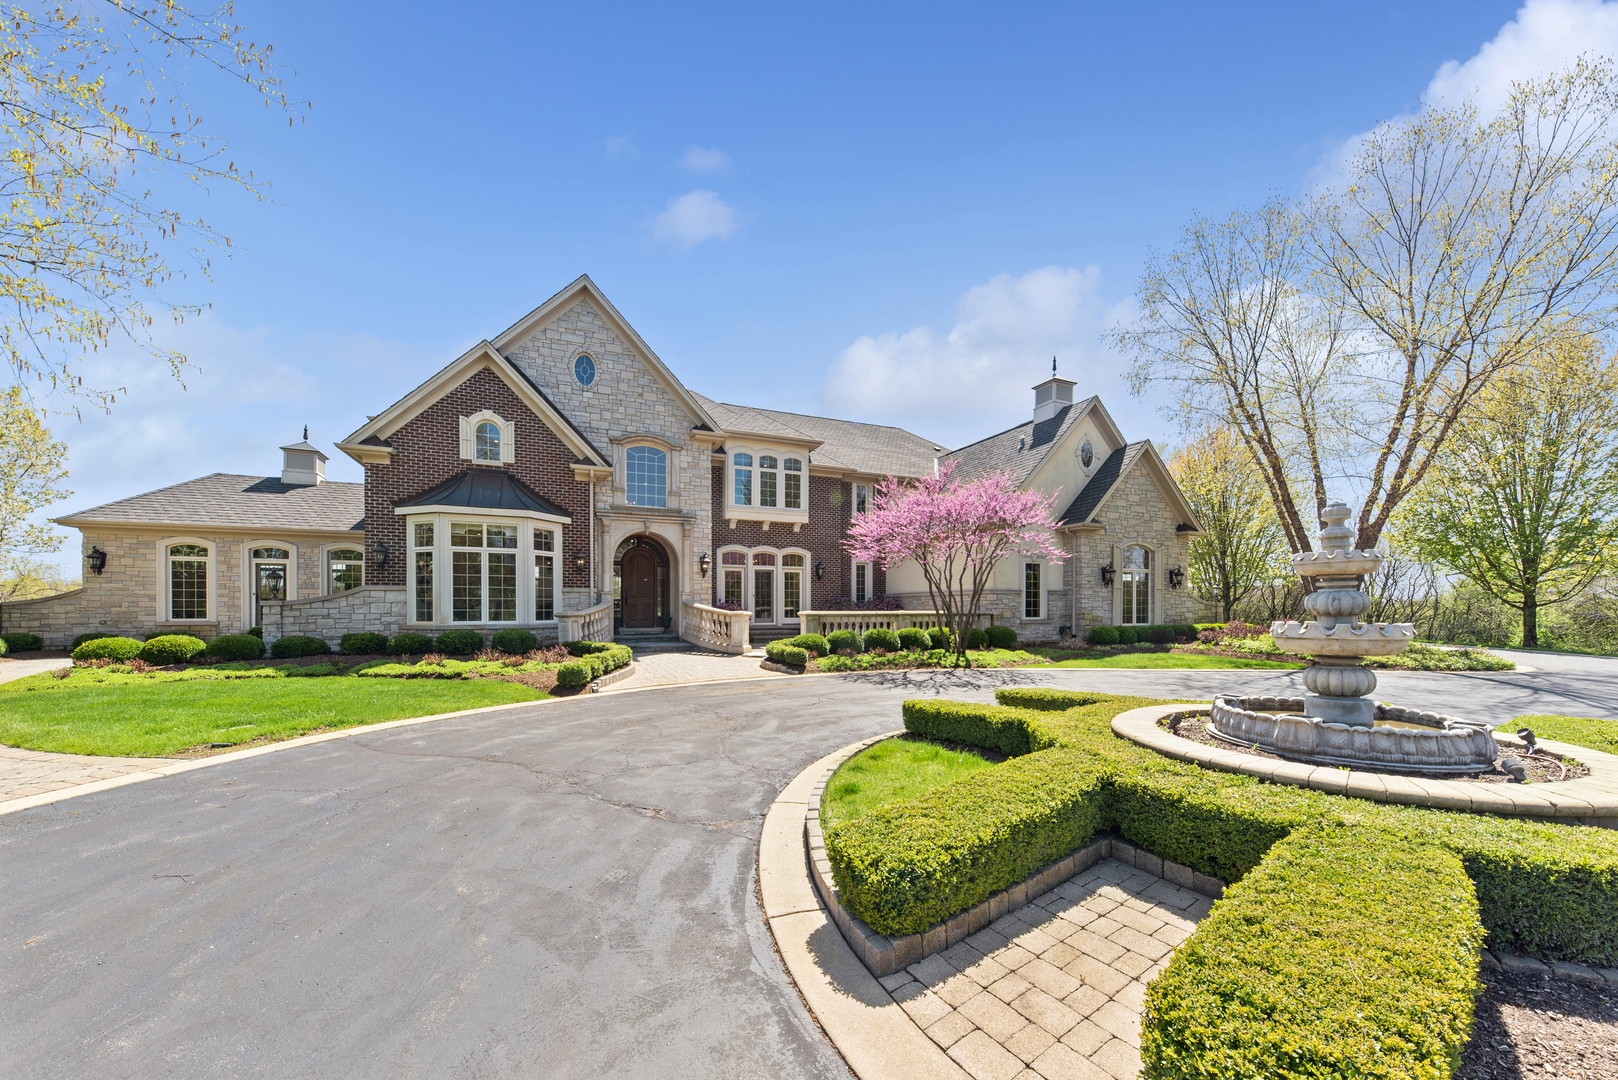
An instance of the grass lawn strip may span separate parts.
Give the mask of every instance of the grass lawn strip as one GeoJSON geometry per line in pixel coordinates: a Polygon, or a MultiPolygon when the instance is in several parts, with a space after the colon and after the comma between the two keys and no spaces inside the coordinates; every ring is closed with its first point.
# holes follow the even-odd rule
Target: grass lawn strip
{"type": "MultiPolygon", "coordinates": [[[[1203,655],[1181,651],[1125,652],[1103,657],[1077,657],[1057,660],[1041,666],[1060,668],[1234,670],[1296,670],[1306,666],[1296,662],[1215,655],[1203,655]]],[[[1056,655],[1058,650],[1031,650],[1046,655],[1056,655]]]]}
{"type": "MultiPolygon", "coordinates": [[[[209,744],[234,745],[438,713],[542,699],[548,695],[531,687],[495,679],[455,680],[356,679],[347,677],[155,678],[151,675],[121,676],[88,669],[62,681],[47,673],[0,685],[0,743],[31,750],[104,756],[164,757],[209,744]],[[103,677],[80,681],[86,673],[103,677]]],[[[153,673],[180,677],[190,672],[153,673]]]]}
{"type": "Polygon", "coordinates": [[[929,741],[902,737],[881,741],[846,760],[828,781],[821,803],[821,825],[861,816],[880,806],[911,797],[989,766],[993,762],[979,753],[952,749],[929,741]]]}
{"type": "Polygon", "coordinates": [[[1497,726],[1497,730],[1511,734],[1524,727],[1532,730],[1537,738],[1553,740],[1590,748],[1618,755],[1618,721],[1545,715],[1523,715],[1512,721],[1497,726]]]}

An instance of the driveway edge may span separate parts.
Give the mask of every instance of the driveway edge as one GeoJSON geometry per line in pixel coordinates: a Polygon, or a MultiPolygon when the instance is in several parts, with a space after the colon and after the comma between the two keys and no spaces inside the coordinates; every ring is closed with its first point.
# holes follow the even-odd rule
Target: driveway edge
{"type": "Polygon", "coordinates": [[[922,1032],[854,953],[822,903],[810,875],[804,820],[813,788],[831,768],[861,748],[901,732],[892,732],[843,747],[808,766],[781,791],[766,815],[760,839],[758,870],[764,915],[787,971],[817,1021],[859,1080],[968,1080],[968,1075],[922,1032]]]}

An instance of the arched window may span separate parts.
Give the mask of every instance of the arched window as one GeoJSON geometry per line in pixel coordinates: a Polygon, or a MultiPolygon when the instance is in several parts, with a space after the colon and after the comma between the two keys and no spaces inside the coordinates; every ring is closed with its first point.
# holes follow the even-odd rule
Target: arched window
{"type": "Polygon", "coordinates": [[[474,457],[476,461],[501,462],[501,434],[499,426],[491,421],[483,421],[478,424],[475,430],[475,450],[474,457]]]}
{"type": "Polygon", "coordinates": [[[734,486],[733,501],[736,506],[752,506],[752,471],[753,459],[751,455],[746,453],[735,453],[732,458],[734,478],[734,486]]]}
{"type": "Polygon", "coordinates": [[[625,462],[626,494],[627,501],[630,505],[648,507],[665,507],[667,503],[667,453],[661,449],[649,446],[632,446],[627,449],[625,462]]]}
{"type": "Polygon", "coordinates": [[[1150,599],[1151,593],[1150,580],[1152,557],[1150,549],[1135,544],[1124,548],[1122,570],[1119,575],[1122,595],[1121,600],[1121,623],[1129,625],[1147,625],[1151,623],[1150,599]]]}

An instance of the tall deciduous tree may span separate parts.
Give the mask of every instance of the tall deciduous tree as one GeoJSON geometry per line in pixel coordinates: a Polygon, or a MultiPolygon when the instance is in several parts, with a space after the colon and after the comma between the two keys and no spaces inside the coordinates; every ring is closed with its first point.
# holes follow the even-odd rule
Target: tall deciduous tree
{"type": "Polygon", "coordinates": [[[877,485],[870,508],[851,523],[845,546],[854,559],[890,567],[912,559],[925,576],[933,608],[950,631],[957,656],[962,658],[985,593],[1001,560],[1016,555],[1035,555],[1057,562],[1067,557],[1051,536],[1056,496],[1020,489],[1013,477],[996,471],[957,484],[948,466],[937,474],[907,481],[890,478],[877,485]]]}
{"type": "Polygon", "coordinates": [[[1523,645],[1537,647],[1540,610],[1578,597],[1594,579],[1611,569],[1618,544],[1618,361],[1602,360],[1597,342],[1587,334],[1560,334],[1526,366],[1488,386],[1460,421],[1445,456],[1434,465],[1432,479],[1408,503],[1401,515],[1399,535],[1414,543],[1423,557],[1445,566],[1521,613],[1523,645]]]}
{"type": "Polygon", "coordinates": [[[29,582],[41,576],[37,557],[59,549],[63,538],[48,525],[28,522],[29,516],[43,507],[72,495],[59,485],[67,478],[66,444],[53,439],[39,411],[26,401],[17,386],[0,393],[0,601],[30,592],[29,582]]]}
{"type": "Polygon", "coordinates": [[[1172,455],[1167,466],[1192,507],[1204,531],[1190,542],[1189,584],[1197,597],[1218,607],[1225,622],[1233,618],[1233,609],[1261,584],[1286,572],[1287,539],[1265,490],[1263,478],[1249,451],[1225,426],[1213,428],[1172,455]]]}
{"type": "Polygon", "coordinates": [[[1140,285],[1141,318],[1112,336],[1133,358],[1132,380],[1137,393],[1158,380],[1175,387],[1187,416],[1199,427],[1211,419],[1229,422],[1253,455],[1294,552],[1309,550],[1328,482],[1355,488],[1330,494],[1360,501],[1356,545],[1373,548],[1400,502],[1421,485],[1468,405],[1498,376],[1524,360],[1557,320],[1575,316],[1601,328],[1613,325],[1618,282],[1618,97],[1609,63],[1581,61],[1559,76],[1517,85],[1500,113],[1484,122],[1471,107],[1432,108],[1380,126],[1361,140],[1346,166],[1346,178],[1297,208],[1278,202],[1219,222],[1196,218],[1173,251],[1149,260],[1140,285]]]}
{"type": "Polygon", "coordinates": [[[56,388],[103,406],[113,400],[109,388],[85,388],[74,361],[122,336],[168,361],[178,375],[185,356],[161,346],[151,331],[157,313],[180,319],[198,307],[166,300],[163,286],[190,270],[208,274],[208,251],[230,242],[185,207],[184,189],[226,184],[263,196],[259,182],[239,167],[179,93],[180,78],[220,77],[284,111],[289,105],[267,47],[248,41],[229,2],[211,11],[195,11],[180,3],[79,0],[62,4],[7,5],[0,31],[0,273],[0,353],[18,383],[56,388]]]}

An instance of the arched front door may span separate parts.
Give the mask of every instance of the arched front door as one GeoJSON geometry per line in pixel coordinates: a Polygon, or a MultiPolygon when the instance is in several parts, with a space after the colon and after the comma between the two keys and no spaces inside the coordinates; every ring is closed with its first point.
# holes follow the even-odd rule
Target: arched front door
{"type": "Polygon", "coordinates": [[[661,626],[667,616],[668,558],[660,545],[649,537],[634,537],[624,543],[619,550],[615,572],[618,579],[619,623],[623,629],[652,629],[661,626]]]}

